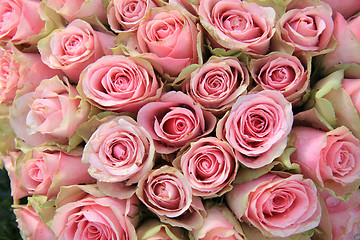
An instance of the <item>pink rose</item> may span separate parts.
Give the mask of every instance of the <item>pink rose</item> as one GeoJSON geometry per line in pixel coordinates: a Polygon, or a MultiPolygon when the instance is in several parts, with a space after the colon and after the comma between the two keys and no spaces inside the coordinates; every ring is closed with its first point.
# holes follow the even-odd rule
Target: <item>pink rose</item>
{"type": "Polygon", "coordinates": [[[34,92],[27,93],[15,99],[10,110],[10,123],[17,136],[32,146],[37,146],[50,141],[54,141],[61,144],[67,144],[72,136],[73,136],[78,125],[88,120],[88,116],[90,112],[90,105],[76,97],[77,92],[74,86],[64,83],[56,76],[52,78],[43,80],[34,92]]]}
{"type": "Polygon", "coordinates": [[[178,154],[178,157],[173,161],[173,165],[181,171],[190,183],[193,190],[193,196],[214,197],[219,196],[232,189],[231,183],[235,178],[238,168],[238,162],[235,157],[233,150],[228,144],[213,137],[205,137],[193,143],[178,154]]]}
{"type": "Polygon", "coordinates": [[[195,230],[191,233],[195,240],[219,239],[220,240],[243,240],[243,232],[241,228],[240,224],[231,211],[224,205],[220,206],[214,206],[206,209],[207,215],[204,219],[204,224],[200,228],[195,230]]]}
{"type": "Polygon", "coordinates": [[[253,92],[247,95],[240,96],[232,108],[218,123],[216,131],[218,138],[227,141],[234,149],[238,160],[247,167],[254,168],[259,168],[268,164],[281,155],[287,144],[287,137],[291,129],[293,121],[292,104],[288,102],[280,92],[272,90],[264,90],[260,92],[253,92]]]}
{"type": "Polygon", "coordinates": [[[89,1],[83,0],[47,0],[46,5],[50,8],[54,10],[63,17],[69,22],[71,22],[78,18],[83,18],[95,16],[103,23],[106,24],[106,12],[104,6],[103,0],[93,0],[89,1]]]}
{"type": "Polygon", "coordinates": [[[32,240],[55,240],[57,239],[55,235],[50,228],[47,227],[42,221],[40,217],[37,212],[36,212],[32,206],[16,206],[15,210],[14,211],[20,232],[23,239],[32,240]]]}
{"type": "Polygon", "coordinates": [[[333,34],[337,42],[335,50],[329,53],[324,56],[318,61],[323,70],[324,74],[328,75],[330,73],[344,65],[346,70],[345,75],[348,78],[360,78],[360,34],[358,30],[360,26],[360,15],[347,22],[341,14],[337,13],[334,19],[334,29],[333,34]]]}
{"type": "Polygon", "coordinates": [[[30,39],[32,37],[39,34],[45,26],[45,22],[40,17],[38,10],[41,1],[33,0],[2,0],[0,3],[0,41],[10,41],[16,44],[20,44],[24,43],[29,44],[36,43],[36,41],[30,39]]]}
{"type": "Polygon", "coordinates": [[[56,75],[63,76],[62,71],[50,68],[41,61],[40,53],[25,53],[21,52],[11,45],[8,45],[4,48],[0,48],[0,92],[0,103],[11,103],[14,99],[16,95],[18,96],[28,92],[34,91],[43,79],[50,78],[56,75]]]}
{"type": "Polygon", "coordinates": [[[82,149],[72,151],[71,153],[66,153],[55,147],[42,148],[36,148],[28,151],[24,157],[18,162],[16,167],[19,173],[19,179],[30,195],[34,194],[45,195],[50,199],[58,194],[61,186],[65,186],[77,184],[93,183],[95,180],[87,173],[88,164],[81,163],[82,149]]]}
{"type": "Polygon", "coordinates": [[[247,222],[260,230],[265,237],[286,237],[308,231],[318,226],[321,215],[321,210],[319,201],[317,195],[317,190],[315,184],[309,179],[303,179],[302,175],[298,174],[287,176],[284,172],[284,176],[269,173],[254,180],[234,185],[233,190],[226,194],[226,200],[230,208],[237,218],[247,222]]]}
{"type": "Polygon", "coordinates": [[[12,54],[11,50],[5,49],[1,47],[0,48],[0,67],[1,65],[0,72],[0,103],[11,103],[14,99],[16,95],[16,92],[18,88],[20,63],[16,62],[12,54]]]}
{"type": "Polygon", "coordinates": [[[294,105],[299,102],[310,87],[310,72],[308,71],[311,61],[309,57],[304,59],[303,61],[296,57],[286,53],[274,52],[262,58],[251,60],[249,69],[253,78],[258,85],[260,89],[276,90],[281,92],[287,100],[294,105]]]}
{"type": "Polygon", "coordinates": [[[155,150],[153,141],[151,137],[141,125],[131,118],[127,116],[119,116],[111,119],[101,124],[93,134],[85,146],[82,159],[85,162],[90,164],[89,171],[90,175],[102,182],[117,183],[121,182],[123,186],[129,188],[133,184],[137,184],[141,177],[152,169],[154,164],[155,150]]]}
{"type": "Polygon", "coordinates": [[[328,214],[328,218],[326,220],[330,221],[332,236],[332,240],[354,240],[359,239],[360,235],[360,192],[358,188],[347,202],[341,200],[330,195],[331,194],[324,190],[320,192],[320,196],[324,201],[328,214]]]}
{"type": "Polygon", "coordinates": [[[181,92],[170,91],[162,95],[162,96],[158,102],[152,102],[145,105],[139,110],[137,117],[138,123],[144,127],[149,133],[153,139],[157,152],[166,154],[175,152],[190,141],[196,140],[209,134],[214,129],[216,122],[216,117],[209,112],[202,110],[200,106],[194,104],[192,98],[181,92]]]}
{"type": "Polygon", "coordinates": [[[355,191],[358,187],[360,183],[360,165],[357,160],[360,159],[360,142],[346,127],[342,126],[327,132],[308,127],[302,127],[294,127],[292,131],[296,138],[293,144],[296,149],[294,153],[290,156],[291,161],[300,165],[302,172],[304,176],[310,178],[316,183],[335,192],[337,195],[342,196],[355,191]]]}
{"type": "Polygon", "coordinates": [[[97,31],[93,30],[90,24],[80,19],[76,19],[64,28],[58,28],[46,37],[42,39],[38,42],[38,48],[41,55],[42,61],[50,67],[56,69],[62,69],[72,82],[77,83],[81,72],[85,67],[94,62],[99,58],[107,54],[112,54],[110,48],[114,47],[115,43],[115,36],[97,31]]]}
{"type": "Polygon", "coordinates": [[[180,171],[172,167],[165,165],[158,169],[151,171],[140,180],[136,193],[139,199],[144,203],[146,207],[157,215],[162,222],[168,223],[173,226],[180,227],[190,230],[200,227],[203,223],[203,219],[204,209],[200,198],[193,196],[190,184],[180,171]]]}
{"type": "Polygon", "coordinates": [[[102,195],[93,185],[86,185],[84,186],[74,186],[67,188],[63,188],[57,199],[57,208],[52,223],[52,229],[59,240],[88,240],[96,238],[98,239],[131,240],[136,240],[136,235],[135,228],[138,222],[138,206],[139,202],[135,196],[122,200],[102,195]]]}
{"type": "Polygon", "coordinates": [[[146,61],[139,58],[131,57],[127,57],[119,55],[114,55],[110,56],[105,56],[99,59],[84,70],[80,76],[78,87],[80,94],[84,95],[91,103],[104,110],[137,112],[142,106],[151,101],[157,100],[161,95],[163,84],[159,77],[155,73],[151,64],[146,61]]]}
{"type": "Polygon", "coordinates": [[[328,5],[319,1],[303,1],[297,0],[291,2],[288,6],[287,12],[281,16],[277,23],[277,32],[286,44],[294,48],[295,53],[304,52],[314,55],[320,55],[328,46],[332,37],[332,33],[334,28],[334,23],[332,17],[332,10],[328,5]]]}
{"type": "Polygon", "coordinates": [[[159,65],[162,71],[172,77],[176,76],[188,65],[198,62],[197,41],[198,30],[193,20],[187,13],[172,5],[166,5],[165,7],[153,8],[150,10],[148,15],[140,22],[137,34],[137,41],[140,50],[144,57],[153,63],[154,61],[155,66],[159,65]]]}
{"type": "Polygon", "coordinates": [[[216,43],[227,49],[234,49],[243,51],[247,53],[264,54],[268,52],[270,41],[274,33],[275,16],[276,14],[274,9],[270,7],[262,7],[254,3],[245,2],[240,0],[224,0],[220,1],[214,0],[200,0],[199,10],[198,8],[201,23],[216,43]]]}
{"type": "Polygon", "coordinates": [[[157,7],[157,5],[151,0],[111,0],[107,8],[107,16],[110,27],[114,32],[119,33],[123,31],[136,31],[140,22],[145,16],[150,9],[157,7]]]}
{"type": "Polygon", "coordinates": [[[346,19],[350,17],[360,11],[360,6],[358,0],[349,0],[341,1],[341,2],[337,0],[321,0],[324,2],[328,4],[332,9],[333,13],[335,13],[337,12],[344,16],[346,19]]]}
{"type": "Polygon", "coordinates": [[[195,101],[205,108],[211,111],[215,114],[218,113],[222,113],[229,109],[239,96],[245,93],[250,82],[249,73],[245,66],[236,59],[231,57],[227,58],[220,58],[212,57],[204,64],[191,73],[191,75],[185,81],[182,86],[183,91],[188,93],[195,101]]]}

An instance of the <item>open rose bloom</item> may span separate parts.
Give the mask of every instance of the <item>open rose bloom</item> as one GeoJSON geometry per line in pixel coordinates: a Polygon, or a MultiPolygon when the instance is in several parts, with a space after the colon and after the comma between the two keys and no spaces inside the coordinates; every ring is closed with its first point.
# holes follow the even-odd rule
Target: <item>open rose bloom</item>
{"type": "Polygon", "coordinates": [[[1,239],[15,240],[19,237],[31,240],[346,240],[360,240],[359,206],[360,171],[360,4],[358,0],[64,0],[0,0],[0,167],[7,171],[11,186],[9,206],[1,205],[14,210],[19,230],[18,236],[6,234],[15,232],[7,218],[0,218],[0,226],[10,231],[0,231],[1,239]]]}

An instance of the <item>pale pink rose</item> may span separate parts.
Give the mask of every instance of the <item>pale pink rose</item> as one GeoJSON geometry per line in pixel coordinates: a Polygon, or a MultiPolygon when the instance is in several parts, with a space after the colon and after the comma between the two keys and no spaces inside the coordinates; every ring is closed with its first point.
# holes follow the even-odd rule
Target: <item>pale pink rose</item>
{"type": "Polygon", "coordinates": [[[314,55],[321,54],[321,51],[325,50],[328,46],[332,37],[332,33],[334,28],[334,23],[332,17],[332,10],[328,5],[319,1],[304,1],[296,0],[289,5],[286,13],[281,16],[277,23],[277,31],[283,41],[288,45],[294,48],[294,53],[305,52],[314,55]]]}
{"type": "Polygon", "coordinates": [[[18,88],[20,63],[16,62],[12,53],[11,50],[5,49],[1,47],[0,48],[0,103],[11,103],[14,99],[16,95],[16,92],[18,88]]]}
{"type": "Polygon", "coordinates": [[[232,189],[231,184],[237,174],[238,166],[239,165],[232,148],[228,144],[213,137],[205,137],[193,143],[178,154],[178,157],[173,161],[173,165],[177,168],[182,171],[183,174],[190,183],[193,190],[193,196],[211,197],[220,196],[232,189]]]}
{"type": "Polygon", "coordinates": [[[245,93],[250,82],[249,72],[246,67],[235,58],[230,57],[228,58],[218,58],[212,57],[207,62],[191,73],[190,77],[186,79],[182,86],[183,91],[192,97],[195,101],[205,108],[213,112],[214,114],[224,112],[229,109],[239,96],[245,93]]]}
{"type": "Polygon", "coordinates": [[[37,35],[41,32],[45,25],[45,21],[42,20],[38,12],[40,1],[34,0],[0,0],[0,41],[10,41],[16,44],[23,44],[21,43],[31,44],[32,42],[30,38],[33,36],[37,35]]]}
{"type": "Polygon", "coordinates": [[[82,161],[90,164],[89,171],[90,175],[102,182],[116,183],[121,182],[126,187],[130,187],[134,184],[137,184],[141,177],[152,169],[154,164],[155,150],[154,144],[151,137],[141,125],[131,118],[127,116],[120,116],[111,119],[101,124],[93,134],[85,146],[82,161]]]}
{"type": "Polygon", "coordinates": [[[80,76],[80,80],[78,84],[78,89],[81,95],[84,95],[91,103],[104,110],[136,112],[144,105],[149,102],[157,100],[161,96],[163,84],[161,80],[155,73],[150,63],[142,59],[134,57],[127,57],[120,55],[103,56],[85,69],[80,76]]]}
{"type": "Polygon", "coordinates": [[[360,79],[348,79],[344,78],[342,81],[342,87],[349,95],[351,99],[353,104],[357,111],[360,117],[360,79]]]}
{"type": "Polygon", "coordinates": [[[65,18],[68,22],[72,22],[74,20],[78,18],[83,18],[95,16],[103,23],[105,24],[107,23],[106,18],[106,11],[104,7],[104,4],[102,0],[93,0],[89,1],[83,0],[47,0],[46,5],[50,8],[54,10],[60,15],[65,18]]]}
{"type": "Polygon", "coordinates": [[[149,218],[139,226],[136,230],[138,239],[145,240],[160,240],[158,239],[165,240],[183,240],[185,236],[185,233],[182,228],[177,227],[173,227],[167,224],[163,223],[162,223],[157,219],[153,218],[149,218]]]}
{"type": "Polygon", "coordinates": [[[198,30],[194,22],[189,13],[183,12],[180,8],[170,5],[166,5],[165,7],[153,8],[150,10],[148,15],[143,18],[139,25],[137,33],[137,42],[140,51],[144,57],[153,63],[160,66],[159,72],[160,70],[172,77],[176,77],[183,69],[191,64],[198,62],[197,41],[198,30]]]}
{"type": "Polygon", "coordinates": [[[200,21],[203,26],[211,36],[215,42],[225,48],[240,50],[248,53],[261,54],[267,53],[269,49],[270,40],[275,32],[274,28],[276,11],[270,7],[262,7],[255,3],[246,2],[239,0],[224,0],[220,1],[216,0],[201,0],[198,11],[200,16],[200,21]]]}
{"type": "Polygon", "coordinates": [[[308,231],[318,226],[320,221],[321,213],[320,203],[318,199],[316,185],[309,179],[304,179],[301,174],[292,175],[285,173],[277,175],[272,173],[269,173],[254,180],[234,185],[233,190],[226,194],[226,199],[229,207],[238,219],[247,222],[260,230],[265,237],[286,237],[308,231]]]}
{"type": "Polygon", "coordinates": [[[207,215],[204,219],[204,224],[200,228],[195,230],[191,233],[195,240],[211,240],[215,239],[220,240],[243,240],[243,233],[240,224],[231,211],[224,205],[220,206],[216,206],[216,205],[206,209],[207,215]]]}
{"type": "Polygon", "coordinates": [[[95,179],[91,178],[87,171],[89,165],[81,162],[82,153],[82,149],[71,151],[73,152],[66,153],[55,147],[39,147],[27,152],[23,159],[17,162],[17,167],[19,174],[19,179],[30,195],[35,194],[47,196],[50,199],[56,196],[59,191],[61,186],[65,186],[77,184],[95,183],[95,179]]]}
{"type": "Polygon", "coordinates": [[[281,155],[287,144],[287,137],[291,130],[293,119],[292,106],[279,91],[271,90],[264,90],[259,92],[252,92],[247,95],[240,96],[232,108],[218,123],[216,130],[217,137],[228,142],[234,149],[238,160],[247,167],[254,168],[259,168],[268,164],[281,155]]]}
{"type": "Polygon", "coordinates": [[[50,228],[45,225],[38,214],[32,206],[16,206],[14,211],[20,232],[23,239],[32,240],[55,240],[57,239],[55,235],[50,228]]]}
{"type": "Polygon", "coordinates": [[[99,58],[105,55],[112,53],[110,49],[115,46],[115,36],[108,33],[104,33],[94,30],[90,24],[80,19],[76,19],[64,28],[59,28],[52,31],[49,35],[38,42],[38,48],[41,55],[42,61],[50,67],[56,69],[62,69],[72,82],[76,83],[78,82],[81,71],[90,64],[94,62],[99,58]]]}
{"type": "Polygon", "coordinates": [[[310,73],[308,70],[310,59],[308,59],[303,62],[298,58],[289,54],[280,52],[276,52],[259,59],[255,59],[251,60],[249,69],[253,78],[258,85],[260,89],[276,90],[281,92],[287,100],[294,105],[300,101],[304,95],[306,91],[310,89],[310,73]]]}
{"type": "Polygon", "coordinates": [[[76,97],[77,92],[74,86],[65,83],[56,76],[52,78],[43,80],[34,92],[27,93],[15,99],[10,110],[10,123],[17,136],[32,146],[37,146],[49,141],[53,141],[62,144],[67,144],[71,138],[75,133],[77,126],[88,120],[88,116],[90,112],[90,105],[76,97]]]}
{"type": "Polygon", "coordinates": [[[25,93],[34,91],[36,87],[40,84],[41,80],[50,78],[56,75],[60,76],[64,75],[62,71],[50,68],[41,61],[40,53],[22,53],[13,46],[7,45],[6,48],[0,48],[0,103],[10,103],[14,100],[15,96],[23,95],[25,93]]]}
{"type": "Polygon", "coordinates": [[[162,222],[168,223],[173,226],[180,227],[190,230],[200,227],[203,223],[203,215],[205,211],[200,198],[192,195],[191,185],[180,171],[172,167],[165,165],[158,169],[150,171],[149,173],[143,176],[138,185],[136,192],[136,194],[149,210],[155,213],[159,217],[162,222]]]}
{"type": "Polygon", "coordinates": [[[17,175],[15,169],[17,162],[16,164],[18,158],[21,153],[20,151],[16,152],[17,151],[11,151],[5,156],[0,156],[2,162],[0,162],[5,168],[7,172],[8,176],[10,180],[11,195],[13,198],[14,204],[19,204],[19,200],[24,197],[29,195],[26,189],[22,184],[17,175]]]}
{"type": "Polygon", "coordinates": [[[305,177],[310,178],[316,183],[323,187],[330,189],[338,195],[343,196],[356,190],[360,183],[360,165],[358,161],[360,158],[360,142],[346,127],[342,126],[327,132],[308,127],[303,127],[299,126],[293,128],[292,133],[296,138],[293,144],[296,149],[294,153],[290,156],[291,161],[300,165],[302,172],[305,177]]]}
{"type": "Polygon", "coordinates": [[[138,206],[139,202],[136,196],[122,200],[103,195],[92,185],[87,185],[83,186],[75,186],[71,188],[63,188],[57,200],[57,208],[52,223],[52,229],[59,240],[80,240],[103,239],[126,240],[136,240],[136,235],[135,228],[138,222],[138,206]],[[86,190],[78,192],[78,188],[86,190]]]}
{"type": "Polygon", "coordinates": [[[140,22],[145,16],[150,9],[157,7],[157,5],[151,0],[111,0],[107,8],[107,17],[110,27],[114,32],[119,33],[125,31],[136,31],[140,22]]]}
{"type": "MultiPolygon", "coordinates": [[[[360,34],[358,30],[356,30],[360,28],[360,15],[348,23],[341,14],[337,13],[334,19],[334,29],[333,34],[337,42],[335,50],[321,57],[321,62],[319,59],[319,63],[323,70],[324,74],[328,74],[338,69],[336,66],[337,65],[355,64],[360,65],[360,34]]],[[[345,76],[349,78],[360,78],[360,73],[359,66],[354,67],[352,66],[346,66],[351,68],[346,68],[345,76]]]]}
{"type": "Polygon", "coordinates": [[[171,91],[162,95],[159,101],[146,104],[140,109],[137,116],[137,120],[149,133],[153,139],[157,152],[166,154],[175,152],[190,141],[196,140],[209,134],[214,129],[216,122],[216,117],[209,112],[202,110],[199,105],[195,105],[190,97],[182,92],[171,91]]]}
{"type": "Polygon", "coordinates": [[[359,188],[349,199],[347,202],[341,200],[330,195],[331,194],[324,190],[320,192],[320,196],[324,201],[328,214],[328,219],[325,219],[330,222],[332,235],[332,240],[355,240],[359,239],[360,235],[360,193],[359,188]]]}
{"type": "Polygon", "coordinates": [[[345,0],[341,1],[335,0],[321,0],[324,2],[328,4],[332,9],[333,13],[339,12],[341,14],[346,18],[348,18],[360,11],[360,6],[358,0],[345,0]]]}

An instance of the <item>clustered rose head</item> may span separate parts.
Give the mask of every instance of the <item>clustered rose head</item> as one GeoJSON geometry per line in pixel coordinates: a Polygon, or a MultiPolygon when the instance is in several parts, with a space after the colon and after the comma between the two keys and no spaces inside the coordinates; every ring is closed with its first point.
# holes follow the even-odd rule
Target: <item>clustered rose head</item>
{"type": "Polygon", "coordinates": [[[216,134],[218,138],[226,141],[234,148],[236,156],[240,163],[250,168],[259,168],[271,163],[276,158],[280,156],[284,150],[287,144],[287,137],[291,130],[293,122],[292,106],[279,91],[271,90],[265,90],[258,92],[254,92],[240,96],[227,114],[217,123],[216,134]]]}
{"type": "Polygon", "coordinates": [[[178,150],[190,141],[196,140],[202,137],[209,135],[214,128],[216,123],[216,117],[209,112],[204,110],[198,105],[194,104],[192,98],[181,92],[171,91],[162,95],[159,101],[146,104],[140,109],[137,116],[137,120],[150,134],[154,141],[157,152],[166,154],[174,152],[178,150]]]}
{"type": "Polygon", "coordinates": [[[317,194],[317,190],[315,184],[309,179],[304,179],[302,175],[298,174],[287,176],[281,176],[281,174],[268,173],[254,180],[234,185],[234,190],[226,194],[227,203],[237,218],[245,221],[251,224],[260,230],[266,237],[286,237],[307,231],[312,229],[319,225],[321,214],[321,209],[317,194]]]}
{"type": "Polygon", "coordinates": [[[117,183],[122,182],[125,186],[129,187],[133,184],[137,184],[141,177],[153,168],[155,159],[155,149],[153,141],[150,135],[143,127],[130,117],[126,116],[119,116],[111,119],[100,125],[86,144],[84,150],[82,157],[82,161],[90,164],[89,171],[90,175],[101,182],[117,183]]]}
{"type": "Polygon", "coordinates": [[[135,58],[118,55],[106,56],[99,59],[84,70],[80,76],[80,80],[78,84],[78,89],[81,94],[93,104],[102,109],[110,111],[121,111],[136,112],[144,105],[149,102],[158,100],[162,92],[163,83],[156,74],[150,63],[140,58],[135,58]]]}
{"type": "Polygon", "coordinates": [[[245,94],[250,83],[250,77],[247,69],[238,59],[230,57],[226,58],[211,57],[208,61],[192,72],[189,73],[189,75],[182,84],[182,90],[192,97],[194,101],[200,104],[201,106],[217,115],[226,112],[235,102],[238,96],[245,94]]]}

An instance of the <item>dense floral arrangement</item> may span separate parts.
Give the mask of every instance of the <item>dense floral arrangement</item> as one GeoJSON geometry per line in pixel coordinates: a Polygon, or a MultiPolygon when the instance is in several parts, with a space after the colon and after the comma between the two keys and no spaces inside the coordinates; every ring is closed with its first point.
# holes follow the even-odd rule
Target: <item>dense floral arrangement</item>
{"type": "Polygon", "coordinates": [[[14,213],[23,239],[45,240],[60,239],[164,239],[325,240],[360,239],[360,21],[358,0],[337,1],[333,0],[168,0],[0,0],[0,91],[1,129],[0,140],[1,166],[7,170],[10,179],[14,213]]]}

